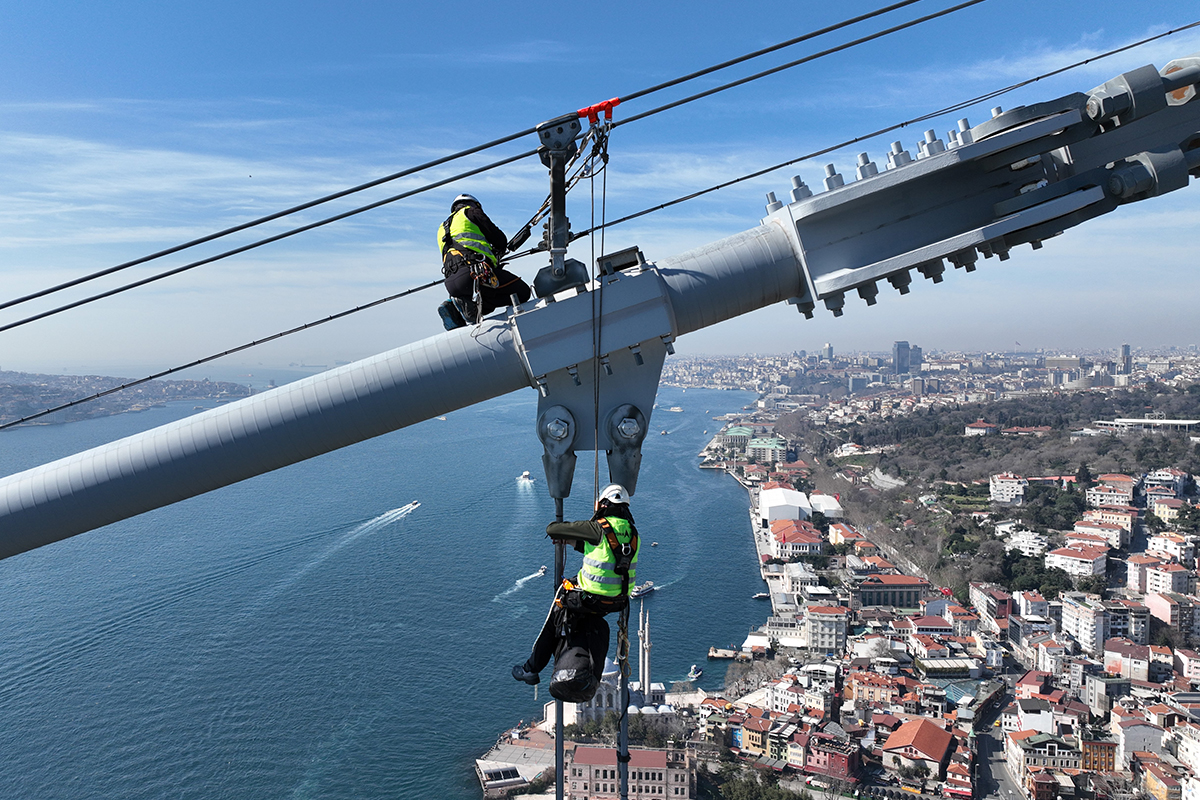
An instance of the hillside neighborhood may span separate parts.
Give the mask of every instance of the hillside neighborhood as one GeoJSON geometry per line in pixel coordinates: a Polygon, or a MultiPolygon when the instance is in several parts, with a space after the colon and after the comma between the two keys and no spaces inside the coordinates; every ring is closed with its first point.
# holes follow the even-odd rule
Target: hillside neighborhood
{"type": "MultiPolygon", "coordinates": [[[[910,347],[906,373],[894,373],[861,400],[852,393],[798,397],[785,384],[813,360],[795,356],[735,367],[726,360],[681,366],[673,377],[687,385],[720,385],[724,379],[759,391],[757,403],[728,419],[700,454],[702,467],[724,471],[748,490],[750,522],[772,612],[737,650],[709,652],[748,669],[730,670],[724,691],[710,695],[686,683],[668,687],[635,670],[632,707],[642,739],[630,771],[630,797],[834,796],[1063,799],[1153,797],[1159,800],[1200,798],[1200,597],[1196,596],[1197,486],[1187,467],[1200,441],[1200,420],[1153,415],[1094,420],[1070,430],[1047,424],[1008,424],[989,418],[989,407],[1007,396],[972,397],[968,369],[950,392],[929,393],[918,381],[910,347]],[[1105,441],[1104,450],[1134,446],[1148,458],[1175,451],[1187,457],[1145,469],[1103,472],[1104,458],[1049,474],[1025,474],[1013,468],[956,480],[944,464],[934,480],[888,473],[907,444],[856,443],[851,435],[827,436],[816,453],[811,430],[832,431],[835,419],[852,418],[852,426],[917,412],[924,406],[977,415],[952,434],[963,447],[1038,448],[1054,442],[1105,441]],[[978,571],[991,580],[963,580],[978,571]]],[[[1189,358],[1139,365],[1128,357],[1086,370],[1080,357],[1065,363],[1079,374],[1064,383],[1051,359],[982,381],[1012,382],[1018,395],[1118,393],[1151,389],[1165,398],[1190,398],[1197,363],[1189,358]]],[[[616,754],[603,723],[617,712],[616,669],[589,705],[568,708],[568,798],[616,797],[616,754]]],[[[485,794],[496,797],[545,777],[547,762],[528,758],[529,752],[553,753],[553,703],[541,723],[509,730],[478,768],[485,794]]],[[[830,367],[823,352],[813,372],[830,367]]]]}

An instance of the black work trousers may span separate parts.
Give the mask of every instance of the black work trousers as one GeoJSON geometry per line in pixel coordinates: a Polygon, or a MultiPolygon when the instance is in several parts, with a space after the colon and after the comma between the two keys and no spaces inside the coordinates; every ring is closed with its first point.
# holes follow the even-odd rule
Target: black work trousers
{"type": "Polygon", "coordinates": [[[576,589],[563,592],[563,606],[554,604],[533,647],[531,655],[524,668],[529,672],[540,673],[558,652],[566,647],[568,642],[583,643],[591,655],[593,672],[597,679],[601,679],[609,646],[610,630],[604,614],[614,609],[613,599],[599,597],[576,589]]]}
{"type": "MultiPolygon", "coordinates": [[[[528,284],[518,276],[503,268],[496,268],[494,273],[500,283],[496,289],[486,285],[480,285],[480,295],[483,307],[480,313],[488,314],[496,309],[510,305],[510,295],[516,295],[519,304],[529,300],[532,292],[528,284]]],[[[465,301],[473,300],[475,289],[475,282],[468,267],[464,263],[446,276],[444,283],[447,292],[450,297],[465,301]]]]}

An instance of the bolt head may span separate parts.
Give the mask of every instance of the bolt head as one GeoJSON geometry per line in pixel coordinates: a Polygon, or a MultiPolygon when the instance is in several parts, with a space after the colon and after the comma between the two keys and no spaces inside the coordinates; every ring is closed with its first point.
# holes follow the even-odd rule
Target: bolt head
{"type": "Polygon", "coordinates": [[[617,430],[620,435],[628,439],[634,439],[641,431],[640,427],[636,419],[630,418],[625,418],[617,425],[617,430]]]}
{"type": "Polygon", "coordinates": [[[569,432],[569,425],[566,421],[556,418],[547,424],[546,429],[547,435],[552,439],[560,441],[566,438],[569,432]]]}

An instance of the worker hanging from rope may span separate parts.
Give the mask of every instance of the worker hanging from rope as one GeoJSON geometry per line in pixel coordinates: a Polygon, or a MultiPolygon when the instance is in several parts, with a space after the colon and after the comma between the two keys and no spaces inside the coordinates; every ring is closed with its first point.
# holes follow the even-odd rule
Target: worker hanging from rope
{"type": "Polygon", "coordinates": [[[513,295],[519,304],[526,302],[531,296],[530,286],[518,276],[502,268],[501,261],[508,245],[507,237],[485,214],[479,201],[473,195],[461,194],[452,203],[450,215],[438,230],[438,244],[442,256],[445,285],[450,298],[439,306],[438,312],[447,331],[481,320],[482,316],[510,303],[513,295]]]}
{"type": "Polygon", "coordinates": [[[583,564],[575,581],[564,579],[528,660],[512,668],[514,679],[533,685],[540,683],[540,673],[553,657],[556,662],[550,685],[550,694],[561,700],[578,703],[590,700],[599,686],[609,645],[609,627],[604,615],[627,609],[630,592],[634,585],[640,540],[629,507],[629,495],[624,487],[612,483],[601,492],[591,520],[549,523],[547,536],[571,544],[583,554],[583,564]]]}

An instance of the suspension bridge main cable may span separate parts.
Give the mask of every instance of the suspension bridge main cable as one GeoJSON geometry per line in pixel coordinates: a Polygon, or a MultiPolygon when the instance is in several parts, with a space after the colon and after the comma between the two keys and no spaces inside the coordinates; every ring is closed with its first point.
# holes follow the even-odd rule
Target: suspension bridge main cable
{"type": "Polygon", "coordinates": [[[12,427],[88,402],[191,368],[321,325],[442,284],[440,279],[368,303],[243,344],[139,379],[133,380],[100,392],[31,414],[13,421],[0,424],[0,430],[12,427]]]}
{"type": "MultiPolygon", "coordinates": [[[[325,204],[516,140],[536,132],[537,128],[531,127],[413,167],[209,234],[13,299],[0,302],[1,310],[37,299],[155,260],[325,204]]],[[[894,3],[779,43],[623,96],[619,100],[626,102],[643,97],[850,26],[914,4],[921,0],[901,0],[894,3]]],[[[190,266],[196,266],[245,251],[239,248],[190,266]]],[[[380,203],[367,206],[356,213],[411,195],[400,195],[380,203]]],[[[262,245],[277,240],[276,236],[263,240],[262,245]]],[[[345,216],[336,216],[328,221],[334,221],[345,216]]],[[[305,226],[294,232],[312,229],[305,226]]],[[[463,175],[478,174],[472,171],[463,175]]],[[[652,111],[657,113],[666,107],[652,111]]]]}

